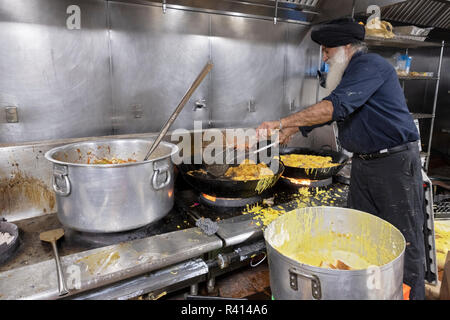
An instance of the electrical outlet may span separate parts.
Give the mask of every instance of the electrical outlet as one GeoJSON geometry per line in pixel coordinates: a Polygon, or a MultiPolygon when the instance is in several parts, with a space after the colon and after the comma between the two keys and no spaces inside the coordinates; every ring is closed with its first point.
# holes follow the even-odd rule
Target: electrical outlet
{"type": "Polygon", "coordinates": [[[5,107],[6,117],[6,122],[11,123],[18,123],[19,121],[18,116],[18,112],[17,107],[13,106],[7,106],[9,107],[5,107]]]}

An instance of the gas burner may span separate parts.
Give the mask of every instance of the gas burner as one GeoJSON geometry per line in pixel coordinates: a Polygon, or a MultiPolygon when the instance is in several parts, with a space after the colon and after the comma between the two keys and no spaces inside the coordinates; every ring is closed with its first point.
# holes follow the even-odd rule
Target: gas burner
{"type": "Polygon", "coordinates": [[[201,193],[200,196],[200,201],[205,204],[209,206],[217,207],[230,208],[235,208],[244,207],[247,205],[255,204],[262,201],[262,197],[258,195],[252,197],[246,198],[225,198],[217,197],[201,193]]]}
{"type": "Polygon", "coordinates": [[[333,181],[332,177],[325,179],[320,180],[300,179],[293,178],[287,177],[282,176],[281,179],[283,182],[292,187],[297,187],[295,188],[302,187],[314,188],[319,187],[327,187],[331,185],[333,181]]]}
{"type": "MultiPolygon", "coordinates": [[[[74,245],[79,245],[84,247],[93,248],[115,244],[144,238],[163,233],[169,232],[177,230],[177,226],[182,225],[181,221],[171,221],[170,217],[165,217],[162,219],[151,223],[140,228],[122,232],[106,233],[93,233],[77,231],[69,228],[65,228],[65,233],[64,240],[74,245]]],[[[181,219],[186,218],[180,216],[181,219]]]]}

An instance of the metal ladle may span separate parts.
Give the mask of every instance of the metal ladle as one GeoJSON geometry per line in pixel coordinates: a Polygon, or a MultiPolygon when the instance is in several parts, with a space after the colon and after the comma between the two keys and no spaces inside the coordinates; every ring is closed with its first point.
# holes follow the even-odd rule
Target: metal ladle
{"type": "Polygon", "coordinates": [[[59,256],[56,244],[56,241],[61,238],[64,234],[64,229],[60,228],[61,229],[56,229],[40,233],[40,241],[50,242],[52,246],[55,258],[57,268],[58,284],[59,295],[61,296],[69,293],[68,289],[67,289],[65,281],[62,270],[59,256]]]}
{"type": "Polygon", "coordinates": [[[145,157],[143,161],[146,161],[158,146],[162,139],[165,135],[174,121],[175,121],[177,117],[182,110],[184,106],[190,98],[193,93],[197,88],[212,68],[214,64],[208,62],[192,84],[190,88],[186,93],[181,101],[169,119],[164,126],[145,157]]]}

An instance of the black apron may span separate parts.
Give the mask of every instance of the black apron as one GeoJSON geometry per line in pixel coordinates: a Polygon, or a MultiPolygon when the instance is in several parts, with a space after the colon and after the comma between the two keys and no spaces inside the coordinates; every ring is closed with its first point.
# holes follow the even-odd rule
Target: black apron
{"type": "Polygon", "coordinates": [[[400,230],[406,239],[406,246],[404,264],[404,277],[403,282],[411,287],[410,300],[423,300],[425,296],[425,284],[424,280],[425,270],[425,254],[423,230],[425,213],[424,200],[424,192],[420,158],[418,146],[380,158],[369,160],[363,160],[353,156],[348,201],[348,207],[373,214],[390,223],[400,230]]]}

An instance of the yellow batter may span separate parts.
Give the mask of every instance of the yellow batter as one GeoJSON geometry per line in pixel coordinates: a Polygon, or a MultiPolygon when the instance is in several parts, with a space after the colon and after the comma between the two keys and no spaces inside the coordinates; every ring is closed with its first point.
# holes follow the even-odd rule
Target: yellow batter
{"type": "Polygon", "coordinates": [[[372,219],[362,220],[356,222],[358,226],[358,233],[340,233],[333,231],[333,227],[324,220],[324,215],[314,213],[297,215],[296,209],[283,215],[282,219],[276,221],[268,228],[270,244],[282,254],[303,264],[325,268],[347,270],[357,270],[366,269],[372,266],[381,266],[391,261],[398,256],[401,245],[392,243],[392,228],[387,227],[381,222],[375,222],[375,224],[381,223],[377,229],[372,219]],[[370,234],[374,230],[381,230],[376,237],[378,242],[374,243],[374,239],[370,234]]]}
{"type": "Polygon", "coordinates": [[[438,220],[434,222],[435,228],[435,238],[436,252],[438,264],[439,268],[443,268],[448,251],[450,251],[450,220],[438,220]]]}
{"type": "Polygon", "coordinates": [[[303,251],[301,245],[294,250],[293,250],[287,246],[282,246],[277,248],[281,253],[299,262],[310,265],[319,267],[333,269],[352,270],[366,269],[375,264],[370,263],[367,259],[356,253],[351,251],[328,248],[321,248],[315,251],[313,250],[303,251]]]}

